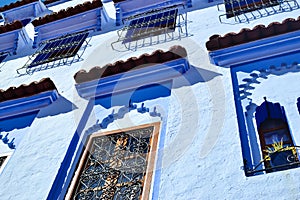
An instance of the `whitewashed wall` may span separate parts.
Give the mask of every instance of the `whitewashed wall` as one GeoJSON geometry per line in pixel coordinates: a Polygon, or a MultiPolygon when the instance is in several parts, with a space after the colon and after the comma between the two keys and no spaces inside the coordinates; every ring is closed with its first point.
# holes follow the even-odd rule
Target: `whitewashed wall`
{"type": "MultiPolygon", "coordinates": [[[[48,107],[41,110],[31,126],[23,129],[10,131],[19,140],[16,149],[0,175],[0,199],[10,200],[35,200],[46,199],[69,144],[86,107],[88,102],[79,97],[75,89],[73,76],[79,69],[90,69],[96,65],[100,66],[147,52],[151,52],[159,48],[166,50],[175,43],[186,47],[192,68],[185,76],[174,80],[170,96],[146,102],[146,106],[161,105],[167,114],[166,131],[159,187],[159,191],[154,191],[160,200],[238,199],[300,199],[300,184],[298,180],[300,173],[300,168],[251,177],[246,177],[241,167],[243,163],[229,69],[217,67],[210,64],[205,47],[205,43],[212,34],[224,34],[232,31],[237,32],[244,27],[252,27],[261,23],[266,24],[289,17],[299,16],[299,11],[284,13],[256,20],[248,24],[228,25],[219,23],[217,8],[213,7],[192,11],[188,13],[189,22],[188,27],[189,33],[193,35],[184,39],[141,49],[135,52],[120,53],[112,50],[109,45],[118,38],[116,32],[109,32],[92,38],[92,46],[86,49],[83,62],[35,73],[32,75],[17,77],[16,70],[29,59],[24,57],[1,64],[0,81],[0,88],[5,89],[11,86],[17,86],[39,80],[44,77],[50,77],[54,82],[62,98],[48,107]]],[[[137,125],[160,119],[142,118],[140,113],[132,112],[124,120],[117,121],[109,126],[107,130],[113,130],[120,126],[128,126],[127,121],[133,122],[137,125]]],[[[98,105],[94,109],[84,131],[97,120],[110,114],[112,109],[106,110],[98,105]]],[[[295,83],[299,81],[299,72],[287,77],[286,81],[295,83]]],[[[300,89],[294,89],[293,94],[289,92],[286,96],[299,96],[300,89]]],[[[196,6],[201,6],[200,1],[195,1],[196,6]]],[[[298,122],[292,122],[293,127],[298,122]]],[[[300,141],[299,135],[295,141],[300,141]]],[[[1,146],[0,151],[6,151],[1,146]]]]}

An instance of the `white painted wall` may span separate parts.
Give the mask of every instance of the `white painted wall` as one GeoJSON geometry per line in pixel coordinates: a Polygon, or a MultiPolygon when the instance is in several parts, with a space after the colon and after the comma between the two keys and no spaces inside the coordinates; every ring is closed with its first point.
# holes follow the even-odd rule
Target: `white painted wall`
{"type": "MultiPolygon", "coordinates": [[[[190,62],[193,67],[185,76],[174,79],[170,97],[147,101],[146,106],[160,105],[167,114],[165,140],[162,163],[162,172],[158,194],[159,199],[163,200],[236,199],[300,199],[299,168],[273,173],[251,177],[246,177],[241,167],[243,163],[232,89],[230,73],[229,69],[215,66],[209,63],[208,54],[205,47],[205,43],[211,35],[232,32],[238,32],[241,28],[254,26],[262,23],[266,25],[274,21],[281,21],[288,17],[295,17],[300,14],[299,10],[275,15],[253,21],[248,24],[242,24],[232,25],[219,23],[217,7],[211,7],[192,11],[188,13],[188,30],[191,36],[183,39],[140,49],[136,51],[118,52],[111,49],[110,44],[118,39],[116,31],[109,32],[93,37],[91,41],[92,46],[87,48],[84,57],[84,61],[68,66],[64,66],[24,76],[18,76],[15,70],[26,63],[27,57],[20,58],[1,64],[0,79],[0,88],[5,89],[39,80],[44,77],[49,77],[54,81],[59,93],[64,98],[41,110],[31,126],[24,129],[11,131],[12,136],[16,137],[17,146],[9,161],[0,175],[0,199],[7,200],[35,200],[46,199],[69,144],[88,102],[79,97],[75,88],[73,76],[80,69],[90,69],[96,65],[103,66],[108,63],[112,63],[118,60],[140,55],[146,52],[150,53],[159,48],[166,50],[174,44],[180,44],[187,49],[190,62]]],[[[287,107],[292,106],[296,103],[285,102],[285,97],[294,99],[299,96],[300,92],[298,85],[300,74],[299,72],[282,76],[284,82],[292,83],[293,91],[286,92],[284,97],[279,93],[274,96],[280,102],[284,102],[287,107]]],[[[109,126],[108,130],[129,126],[128,121],[137,125],[160,119],[142,118],[134,111],[124,119],[117,121],[109,126]]],[[[86,128],[110,114],[113,108],[106,110],[100,106],[95,106],[86,128]]],[[[299,115],[292,113],[290,118],[292,127],[297,129],[299,122],[299,115]]],[[[258,87],[254,99],[260,99],[265,92],[258,87]]],[[[194,8],[203,6],[202,2],[194,0],[194,8]]],[[[270,78],[270,87],[278,82],[270,78]]],[[[299,134],[295,133],[296,143],[300,140],[299,134]]],[[[1,145],[0,154],[6,150],[1,145]]],[[[67,3],[60,6],[66,7],[67,3]]]]}

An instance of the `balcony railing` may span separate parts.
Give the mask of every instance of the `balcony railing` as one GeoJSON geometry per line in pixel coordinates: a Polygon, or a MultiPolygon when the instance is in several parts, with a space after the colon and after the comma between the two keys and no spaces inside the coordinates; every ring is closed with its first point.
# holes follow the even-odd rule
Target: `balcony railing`
{"type": "Polygon", "coordinates": [[[283,147],[280,149],[278,149],[269,154],[255,166],[251,169],[247,168],[248,169],[245,169],[247,175],[252,176],[252,175],[256,175],[258,173],[264,172],[268,173],[272,172],[285,170],[299,167],[300,165],[300,164],[297,151],[299,151],[300,147],[300,146],[291,146],[287,147],[283,147]]]}

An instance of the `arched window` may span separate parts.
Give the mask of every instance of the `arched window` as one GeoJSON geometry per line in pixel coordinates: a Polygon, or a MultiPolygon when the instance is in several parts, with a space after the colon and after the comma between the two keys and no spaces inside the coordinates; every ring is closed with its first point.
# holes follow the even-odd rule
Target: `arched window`
{"type": "Polygon", "coordinates": [[[256,119],[258,132],[261,146],[261,150],[263,157],[263,161],[265,166],[265,170],[267,173],[277,171],[293,168],[298,166],[298,157],[288,124],[284,109],[279,103],[268,102],[265,97],[265,102],[256,108],[256,112],[255,117],[256,119]]]}

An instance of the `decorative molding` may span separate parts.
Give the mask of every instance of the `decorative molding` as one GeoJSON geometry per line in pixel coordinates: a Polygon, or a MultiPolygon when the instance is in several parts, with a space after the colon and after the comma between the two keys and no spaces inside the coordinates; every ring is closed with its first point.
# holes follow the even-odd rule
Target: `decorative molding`
{"type": "Polygon", "coordinates": [[[157,83],[161,83],[179,76],[185,73],[190,67],[187,58],[181,58],[173,60],[163,63],[161,63],[134,70],[129,71],[98,79],[87,82],[76,84],[76,88],[80,96],[86,99],[97,97],[103,97],[110,94],[123,92],[139,88],[139,87],[157,83]]]}
{"type": "Polygon", "coordinates": [[[282,23],[276,22],[274,22],[270,24],[266,27],[265,26],[260,24],[260,25],[255,26],[252,30],[247,28],[242,29],[239,33],[234,33],[232,32],[227,34],[222,37],[222,36],[216,34],[210,37],[208,42],[206,44],[207,50],[212,51],[229,47],[261,39],[271,37],[278,35],[300,30],[300,18],[299,16],[298,20],[292,19],[294,18],[289,18],[285,19],[282,23]]]}
{"type": "MultiPolygon", "coordinates": [[[[33,82],[28,85],[24,84],[18,87],[11,87],[6,90],[0,90],[0,121],[4,121],[7,119],[13,119],[20,116],[22,117],[26,115],[30,115],[37,112],[42,108],[50,104],[56,100],[59,96],[55,86],[53,82],[50,78],[45,78],[37,82],[33,82]]],[[[9,132],[4,136],[0,134],[0,140],[5,144],[7,144],[10,149],[15,149],[14,137],[10,142],[8,138],[9,132]]]]}
{"type": "Polygon", "coordinates": [[[282,63],[291,64],[296,61],[300,62],[300,30],[296,31],[261,39],[254,41],[230,47],[222,49],[209,52],[209,55],[212,63],[216,65],[225,67],[240,66],[244,66],[249,65],[249,67],[258,67],[263,65],[267,65],[269,66],[274,65],[277,63],[282,63]]]}
{"type": "MultiPolygon", "coordinates": [[[[18,47],[19,37],[20,32],[23,31],[24,34],[25,32],[25,30],[21,27],[23,27],[22,23],[19,21],[15,21],[15,22],[8,24],[0,26],[0,52],[3,53],[10,53],[15,54],[17,50],[18,47]]],[[[20,37],[20,39],[26,40],[27,38],[20,37]]],[[[23,43],[26,41],[22,41],[23,43]]]]}
{"type": "MultiPolygon", "coordinates": [[[[14,5],[21,1],[19,1],[18,1],[9,5],[9,9],[8,9],[1,11],[2,13],[5,20],[5,22],[10,23],[16,20],[21,20],[30,19],[30,21],[35,18],[40,16],[43,15],[50,13],[50,12],[47,8],[42,1],[34,0],[24,0],[20,2],[23,4],[21,5],[14,5]]],[[[6,6],[2,7],[2,8],[6,8],[4,7],[6,6]]]]}
{"type": "Polygon", "coordinates": [[[0,120],[2,120],[6,118],[12,117],[20,115],[27,114],[37,111],[46,106],[57,100],[59,96],[57,91],[56,89],[54,90],[46,91],[32,96],[16,99],[5,101],[0,103],[0,120]]]}
{"type": "Polygon", "coordinates": [[[34,24],[36,34],[34,38],[33,47],[34,48],[38,47],[39,44],[44,41],[59,37],[66,34],[70,34],[78,32],[87,30],[96,31],[101,31],[101,23],[102,3],[97,0],[92,2],[94,3],[88,2],[84,3],[77,6],[64,9],[56,13],[51,14],[33,21],[33,26],[34,24]]]}
{"type": "MultiPolygon", "coordinates": [[[[129,101],[129,105],[123,106],[115,113],[114,112],[101,119],[101,124],[103,125],[98,125],[100,120],[97,120],[96,124],[91,126],[90,128],[86,128],[86,124],[92,112],[95,105],[95,99],[90,99],[82,117],[76,130],[71,141],[67,151],[56,176],[50,191],[47,198],[50,199],[64,199],[72,179],[74,173],[84,145],[81,141],[85,141],[87,136],[92,132],[113,122],[114,120],[123,118],[125,114],[133,110],[137,110],[138,113],[147,113],[153,117],[159,117],[161,120],[161,124],[163,124],[161,130],[161,134],[159,142],[159,148],[162,148],[164,144],[164,139],[166,132],[166,125],[167,113],[157,111],[156,107],[153,108],[153,110],[144,106],[142,103],[140,107],[138,107],[129,101]]],[[[160,174],[160,169],[157,169],[154,182],[154,187],[159,186],[160,174]]],[[[159,151],[158,154],[159,159],[157,161],[158,164],[161,165],[161,157],[163,156],[161,151],[159,151]]],[[[157,188],[156,192],[159,190],[157,188]]]]}
{"type": "Polygon", "coordinates": [[[18,0],[18,1],[11,3],[2,7],[0,7],[0,12],[4,12],[8,10],[23,6],[29,4],[34,3],[40,1],[38,0],[18,0]]]}
{"type": "Polygon", "coordinates": [[[142,114],[147,113],[152,117],[159,117],[163,122],[163,117],[161,113],[157,112],[157,108],[155,107],[154,106],[153,111],[150,111],[150,108],[145,107],[143,102],[140,107],[137,107],[137,105],[132,103],[130,101],[128,106],[125,106],[121,107],[115,114],[115,112],[113,109],[112,113],[102,119],[102,120],[103,121],[97,120],[96,124],[87,129],[85,132],[86,135],[89,135],[93,133],[107,128],[109,124],[113,123],[115,120],[124,118],[125,114],[126,114],[134,110],[138,111],[137,112],[142,114]]]}
{"type": "Polygon", "coordinates": [[[99,0],[93,0],[93,2],[87,1],[85,3],[76,5],[75,7],[69,7],[65,9],[61,9],[60,11],[51,13],[51,14],[45,16],[35,20],[32,22],[35,27],[38,26],[52,22],[69,17],[74,15],[81,14],[87,11],[102,7],[103,5],[101,1],[99,0]]]}
{"type": "Polygon", "coordinates": [[[94,80],[99,79],[110,76],[126,72],[147,67],[161,63],[166,63],[166,62],[175,60],[179,58],[187,58],[187,52],[185,48],[177,45],[171,47],[168,51],[157,50],[150,54],[145,53],[138,57],[132,57],[124,61],[120,60],[112,64],[108,64],[102,67],[97,67],[99,66],[94,67],[87,72],[86,70],[81,70],[77,72],[74,76],[74,78],[77,84],[94,80]]]}
{"type": "Polygon", "coordinates": [[[8,135],[10,134],[8,133],[3,137],[4,136],[0,134],[0,138],[4,144],[7,144],[10,149],[15,149],[16,146],[15,146],[14,142],[15,138],[13,138],[9,143],[8,135]]]}
{"type": "Polygon", "coordinates": [[[27,85],[25,84],[23,84],[18,87],[11,87],[6,90],[0,90],[0,102],[2,102],[10,100],[17,99],[34,95],[47,91],[52,90],[56,90],[56,87],[52,80],[49,78],[44,78],[37,82],[33,82],[27,85]]]}

